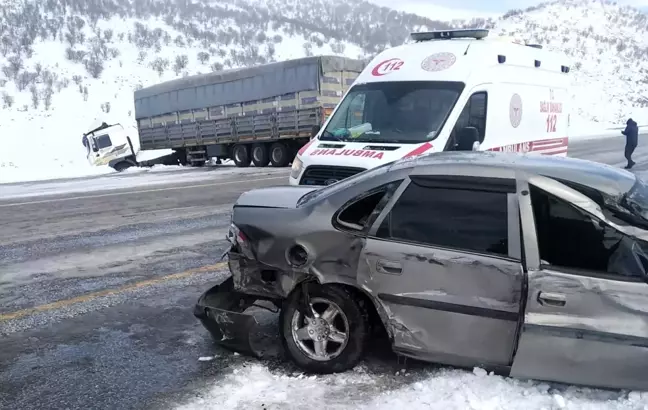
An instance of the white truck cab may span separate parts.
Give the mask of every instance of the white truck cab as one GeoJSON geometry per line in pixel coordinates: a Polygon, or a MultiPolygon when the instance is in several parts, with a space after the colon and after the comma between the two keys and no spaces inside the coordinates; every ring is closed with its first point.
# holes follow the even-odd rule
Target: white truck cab
{"type": "Polygon", "coordinates": [[[90,126],[90,131],[83,134],[82,142],[86,150],[86,157],[91,166],[107,165],[119,172],[134,166],[141,167],[150,167],[156,165],[180,165],[178,155],[172,150],[168,149],[158,150],[140,151],[138,146],[134,146],[133,141],[138,142],[137,138],[131,139],[130,135],[136,134],[137,130],[132,126],[130,130],[118,123],[110,124],[104,121],[97,121],[90,126]]]}
{"type": "Polygon", "coordinates": [[[393,160],[439,151],[456,150],[477,150],[508,151],[566,156],[568,147],[570,69],[567,57],[555,52],[543,50],[541,46],[520,44],[503,38],[488,38],[488,29],[411,33],[414,42],[383,51],[366,66],[314,138],[300,149],[294,160],[289,181],[291,185],[326,185],[393,160]]]}
{"type": "Polygon", "coordinates": [[[98,124],[93,124],[88,132],[83,135],[82,142],[87,151],[86,156],[90,164],[94,166],[104,165],[108,165],[120,171],[129,167],[137,165],[137,163],[134,159],[135,155],[135,151],[131,141],[122,125],[118,124],[109,125],[105,122],[98,124]]]}

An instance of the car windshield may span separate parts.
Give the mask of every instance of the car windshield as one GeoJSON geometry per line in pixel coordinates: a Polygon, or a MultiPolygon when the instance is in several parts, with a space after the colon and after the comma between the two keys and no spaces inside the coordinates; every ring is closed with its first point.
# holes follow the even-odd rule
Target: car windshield
{"type": "Polygon", "coordinates": [[[460,82],[443,82],[408,81],[404,82],[381,82],[357,85],[352,88],[343,100],[321,135],[319,140],[395,143],[419,143],[435,139],[445,122],[465,85],[460,82]]]}
{"type": "Polygon", "coordinates": [[[625,209],[629,210],[632,214],[641,218],[645,221],[648,221],[648,185],[642,178],[636,177],[636,181],[632,187],[621,199],[620,203],[625,209]]]}

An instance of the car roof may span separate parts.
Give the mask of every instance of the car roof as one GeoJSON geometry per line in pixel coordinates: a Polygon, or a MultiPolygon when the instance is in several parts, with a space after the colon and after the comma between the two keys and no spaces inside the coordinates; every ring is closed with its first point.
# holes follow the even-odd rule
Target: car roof
{"type": "Polygon", "coordinates": [[[633,173],[601,163],[568,157],[560,157],[548,155],[493,152],[481,151],[465,152],[452,151],[427,154],[413,159],[407,159],[395,162],[390,170],[394,171],[407,168],[416,168],[412,171],[416,173],[417,169],[443,167],[462,168],[470,171],[471,167],[478,168],[489,167],[504,170],[521,170],[529,173],[570,182],[590,187],[611,195],[616,195],[627,192],[634,184],[637,178],[633,173]]]}

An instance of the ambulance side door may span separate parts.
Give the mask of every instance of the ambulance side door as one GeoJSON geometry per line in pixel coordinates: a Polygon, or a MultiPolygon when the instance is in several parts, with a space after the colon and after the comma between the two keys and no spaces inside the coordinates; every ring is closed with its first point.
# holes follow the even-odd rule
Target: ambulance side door
{"type": "Polygon", "coordinates": [[[479,143],[483,145],[487,132],[488,94],[484,88],[480,87],[473,90],[470,96],[466,102],[450,134],[445,150],[450,151],[457,150],[458,135],[461,130],[466,127],[474,127],[478,130],[479,136],[479,143]]]}

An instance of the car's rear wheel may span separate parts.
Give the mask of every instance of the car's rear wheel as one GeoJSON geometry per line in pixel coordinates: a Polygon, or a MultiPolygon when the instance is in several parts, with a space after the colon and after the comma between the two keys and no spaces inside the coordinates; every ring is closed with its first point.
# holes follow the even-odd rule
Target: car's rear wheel
{"type": "Polygon", "coordinates": [[[282,342],[288,355],[297,366],[306,371],[325,374],[345,371],[354,367],[363,356],[368,330],[367,311],[361,303],[342,287],[331,285],[320,286],[313,284],[308,289],[310,306],[305,306],[301,290],[293,292],[285,302],[280,315],[282,342]],[[310,310],[312,317],[299,310],[302,305],[310,310]]]}

